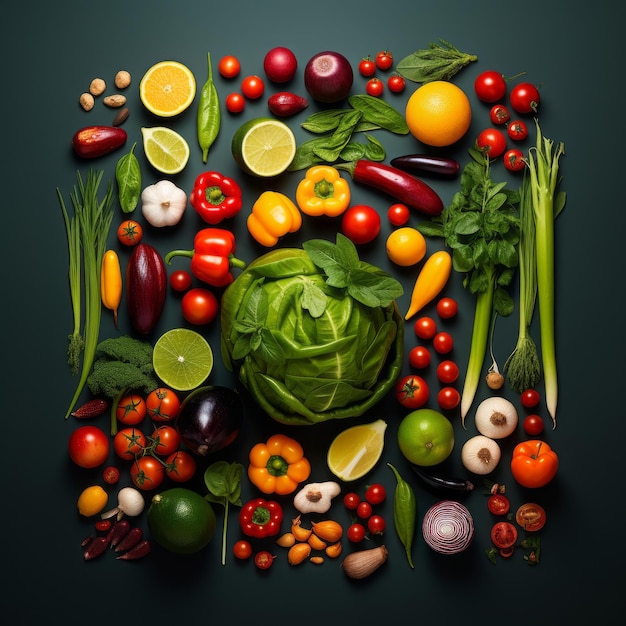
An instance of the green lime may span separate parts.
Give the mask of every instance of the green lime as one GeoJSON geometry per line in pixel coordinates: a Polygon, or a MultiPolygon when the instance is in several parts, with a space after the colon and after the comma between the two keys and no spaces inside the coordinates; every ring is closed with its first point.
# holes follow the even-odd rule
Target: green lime
{"type": "Polygon", "coordinates": [[[178,391],[188,391],[194,389],[203,383],[212,371],[214,361],[212,349],[206,340],[198,332],[185,328],[177,328],[166,331],[157,341],[153,350],[153,366],[156,374],[166,386],[178,391]]]}
{"type": "Polygon", "coordinates": [[[292,131],[284,122],[271,118],[255,118],[244,123],[236,131],[233,137],[231,147],[233,156],[238,165],[247,173],[260,177],[272,177],[283,173],[289,166],[293,160],[296,152],[296,140],[292,131]]]}
{"type": "Polygon", "coordinates": [[[166,127],[143,127],[141,130],[145,155],[150,164],[158,171],[167,174],[175,174],[181,172],[185,167],[188,161],[190,154],[189,146],[186,140],[178,133],[166,127]]]}
{"type": "Polygon", "coordinates": [[[216,527],[216,517],[213,508],[205,498],[190,489],[178,487],[167,490],[153,496],[147,515],[148,526],[153,539],[165,549],[175,553],[184,554],[189,554],[197,552],[206,546],[213,537],[216,527]]]}

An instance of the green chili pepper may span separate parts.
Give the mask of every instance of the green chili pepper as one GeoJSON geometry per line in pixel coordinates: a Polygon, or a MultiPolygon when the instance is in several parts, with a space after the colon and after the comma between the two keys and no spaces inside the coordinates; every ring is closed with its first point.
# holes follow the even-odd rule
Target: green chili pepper
{"type": "Polygon", "coordinates": [[[129,152],[121,157],[116,164],[115,174],[118,187],[118,194],[120,206],[124,213],[132,213],[137,206],[141,190],[141,173],[139,163],[134,153],[136,142],[129,152]]]}
{"type": "Polygon", "coordinates": [[[198,140],[202,153],[203,163],[207,162],[209,149],[214,142],[219,132],[221,119],[218,93],[213,80],[210,53],[208,53],[208,77],[201,90],[197,118],[197,130],[198,140]]]}
{"type": "Polygon", "coordinates": [[[387,463],[395,475],[397,482],[396,489],[394,495],[394,512],[393,516],[395,528],[399,538],[405,548],[408,561],[411,568],[414,568],[411,552],[412,544],[415,531],[416,519],[416,511],[417,507],[415,494],[411,487],[400,475],[396,469],[392,464],[387,463]]]}

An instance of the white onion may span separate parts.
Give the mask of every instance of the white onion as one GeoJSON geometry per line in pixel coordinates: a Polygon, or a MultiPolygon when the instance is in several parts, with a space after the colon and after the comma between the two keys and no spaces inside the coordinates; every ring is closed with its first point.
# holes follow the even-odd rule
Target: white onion
{"type": "Polygon", "coordinates": [[[515,430],[518,424],[518,414],[514,405],[508,399],[498,396],[492,396],[482,401],[476,409],[475,420],[475,424],[479,433],[493,439],[502,439],[512,434],[515,430]]]}
{"type": "Polygon", "coordinates": [[[474,538],[474,525],[472,515],[466,507],[457,501],[446,500],[435,504],[426,512],[422,525],[422,530],[425,542],[435,551],[444,554],[453,554],[461,552],[468,548],[474,538]]]}

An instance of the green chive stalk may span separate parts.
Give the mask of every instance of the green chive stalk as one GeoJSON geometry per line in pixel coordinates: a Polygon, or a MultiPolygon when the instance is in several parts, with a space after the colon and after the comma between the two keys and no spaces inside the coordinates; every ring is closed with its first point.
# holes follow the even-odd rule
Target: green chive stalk
{"type": "Polygon", "coordinates": [[[564,153],[564,143],[559,143],[555,150],[553,141],[542,136],[538,121],[536,121],[537,138],[536,147],[529,149],[528,164],[531,186],[531,194],[535,226],[537,282],[537,295],[539,311],[541,347],[546,403],[547,409],[553,421],[553,427],[556,427],[556,415],[558,388],[555,340],[554,245],[554,219],[558,211],[558,205],[555,211],[555,192],[558,181],[559,159],[564,153]]]}

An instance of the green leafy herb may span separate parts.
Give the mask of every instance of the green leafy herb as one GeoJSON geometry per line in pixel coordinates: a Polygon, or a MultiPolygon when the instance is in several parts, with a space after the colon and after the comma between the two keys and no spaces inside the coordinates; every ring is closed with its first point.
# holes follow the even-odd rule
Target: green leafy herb
{"type": "Polygon", "coordinates": [[[125,213],[132,213],[135,209],[138,203],[141,191],[141,172],[138,160],[134,153],[136,143],[134,143],[130,151],[119,159],[116,165],[115,174],[118,187],[118,196],[121,209],[125,213]]]}
{"type": "Polygon", "coordinates": [[[205,470],[204,477],[204,481],[209,493],[204,497],[207,501],[220,504],[224,507],[224,518],[222,538],[222,565],[225,565],[227,542],[227,532],[229,505],[242,506],[241,493],[241,482],[243,474],[243,466],[235,462],[229,464],[225,461],[216,461],[205,470]]]}
{"type": "Polygon", "coordinates": [[[333,162],[337,160],[343,148],[347,145],[351,138],[355,128],[362,116],[362,112],[356,111],[350,111],[341,117],[339,124],[323,145],[317,145],[314,149],[314,153],[324,161],[329,162],[333,162]]]}
{"type": "Polygon", "coordinates": [[[368,122],[396,134],[406,135],[410,132],[404,116],[397,111],[394,107],[379,98],[363,94],[349,96],[348,102],[354,109],[362,112],[364,121],[368,122]]]}
{"type": "Polygon", "coordinates": [[[463,53],[450,43],[440,38],[438,43],[429,43],[429,48],[418,50],[404,58],[397,64],[396,71],[406,79],[414,82],[425,83],[437,80],[449,80],[468,64],[477,61],[478,57],[472,54],[463,53]]]}

